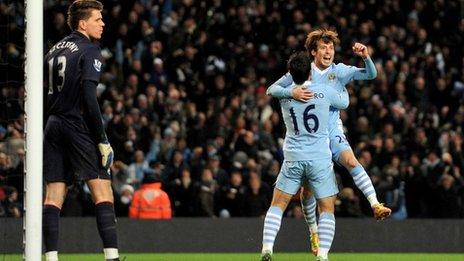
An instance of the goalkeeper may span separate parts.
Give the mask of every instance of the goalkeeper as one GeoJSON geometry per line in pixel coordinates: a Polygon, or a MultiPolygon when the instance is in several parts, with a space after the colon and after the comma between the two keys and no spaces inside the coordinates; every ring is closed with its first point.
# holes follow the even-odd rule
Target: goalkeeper
{"type": "Polygon", "coordinates": [[[113,160],[113,151],[106,136],[96,93],[96,87],[99,81],[102,65],[100,54],[100,48],[97,42],[101,37],[104,25],[101,13],[103,7],[100,2],[93,0],[79,0],[72,3],[68,10],[68,24],[73,32],[53,46],[46,55],[44,60],[46,105],[46,122],[44,134],[44,177],[46,184],[46,192],[43,211],[43,230],[46,260],[58,260],[59,219],[61,210],[67,191],[67,186],[72,184],[76,180],[85,181],[90,189],[95,206],[95,211],[98,230],[103,243],[103,250],[106,260],[119,260],[116,226],[111,185],[110,167],[113,160]]]}

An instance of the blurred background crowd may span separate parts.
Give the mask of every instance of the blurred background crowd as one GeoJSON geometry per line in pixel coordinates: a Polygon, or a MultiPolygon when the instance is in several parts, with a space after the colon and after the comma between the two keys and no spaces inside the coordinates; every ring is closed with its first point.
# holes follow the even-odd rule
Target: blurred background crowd
{"type": "MultiPolygon", "coordinates": [[[[115,152],[115,162],[112,169],[117,216],[141,217],[140,197],[134,197],[138,190],[152,190],[170,200],[157,201],[160,211],[155,218],[183,216],[236,217],[264,215],[269,206],[274,182],[279,171],[283,157],[281,146],[285,132],[278,102],[265,95],[266,88],[286,72],[286,60],[295,50],[302,50],[307,33],[318,27],[332,28],[339,33],[341,44],[336,49],[335,61],[363,67],[362,60],[351,52],[353,42],[368,44],[379,76],[373,81],[352,82],[348,87],[350,94],[350,107],[341,113],[347,136],[355,153],[371,178],[381,201],[393,209],[393,218],[464,218],[464,161],[463,157],[464,93],[463,49],[464,43],[464,6],[457,0],[320,1],[129,0],[124,1],[106,0],[104,18],[106,24],[101,44],[104,68],[100,84],[97,89],[107,134],[115,152]]],[[[24,122],[23,110],[24,82],[22,67],[24,56],[24,9],[21,1],[0,0],[0,177],[0,216],[20,216],[22,211],[24,122]]],[[[369,204],[355,186],[347,171],[337,165],[336,171],[340,189],[336,212],[338,217],[359,217],[372,216],[369,204]]],[[[45,51],[67,34],[66,11],[70,1],[45,0],[45,51]]],[[[93,215],[93,206],[88,189],[84,184],[77,184],[70,189],[62,214],[69,216],[93,215]]],[[[285,215],[298,218],[302,217],[299,201],[296,197],[285,215]]]]}

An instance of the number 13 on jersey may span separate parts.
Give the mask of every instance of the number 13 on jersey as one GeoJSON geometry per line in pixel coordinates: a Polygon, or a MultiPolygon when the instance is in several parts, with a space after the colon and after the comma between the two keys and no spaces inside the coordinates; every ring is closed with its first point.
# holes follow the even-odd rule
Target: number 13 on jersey
{"type": "Polygon", "coordinates": [[[53,94],[54,88],[54,84],[56,85],[56,89],[57,89],[59,93],[62,89],[65,81],[66,57],[64,56],[58,56],[57,58],[57,62],[56,66],[57,70],[57,73],[54,72],[55,64],[55,60],[56,59],[52,58],[48,61],[48,66],[49,80],[48,85],[49,89],[48,94],[53,94]]]}

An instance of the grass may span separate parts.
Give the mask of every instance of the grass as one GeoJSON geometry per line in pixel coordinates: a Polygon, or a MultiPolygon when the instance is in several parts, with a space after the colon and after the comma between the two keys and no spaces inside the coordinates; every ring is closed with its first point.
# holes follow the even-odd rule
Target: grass
{"type": "MultiPolygon", "coordinates": [[[[400,253],[389,254],[383,253],[334,253],[329,256],[331,261],[407,261],[453,261],[464,260],[464,254],[446,254],[436,253],[432,254],[420,253],[410,253],[406,254],[400,253]]],[[[154,260],[163,261],[181,261],[185,260],[194,261],[208,261],[219,260],[223,261],[242,260],[259,260],[260,255],[256,253],[204,253],[184,253],[180,254],[168,253],[157,254],[149,253],[133,253],[129,254],[121,254],[122,257],[126,257],[126,261],[150,261],[154,260]]],[[[312,255],[305,253],[278,253],[274,255],[274,261],[282,261],[286,260],[297,261],[311,261],[316,259],[312,255]]],[[[100,261],[104,259],[102,254],[61,254],[59,260],[68,261],[100,261]]],[[[5,255],[0,254],[0,261],[16,261],[22,260],[22,255],[5,255]]]]}

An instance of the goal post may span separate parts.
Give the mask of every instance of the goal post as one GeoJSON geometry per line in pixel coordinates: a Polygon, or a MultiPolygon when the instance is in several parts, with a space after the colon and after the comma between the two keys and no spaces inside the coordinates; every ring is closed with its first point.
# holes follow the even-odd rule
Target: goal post
{"type": "Polygon", "coordinates": [[[43,154],[42,150],[43,146],[43,67],[43,1],[39,0],[25,0],[25,23],[26,27],[25,34],[25,88],[26,92],[25,97],[25,137],[26,141],[25,146],[26,157],[25,164],[25,180],[24,191],[25,195],[24,206],[24,218],[23,233],[24,255],[26,261],[41,260],[42,248],[42,212],[43,182],[42,175],[43,154]]]}

